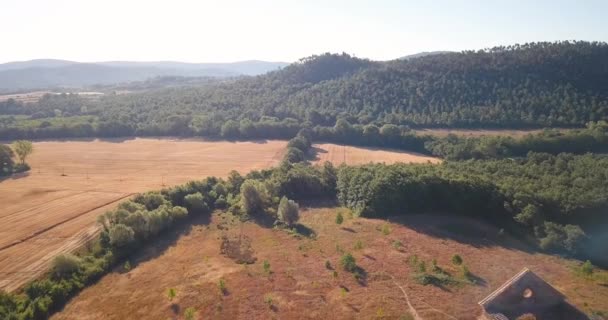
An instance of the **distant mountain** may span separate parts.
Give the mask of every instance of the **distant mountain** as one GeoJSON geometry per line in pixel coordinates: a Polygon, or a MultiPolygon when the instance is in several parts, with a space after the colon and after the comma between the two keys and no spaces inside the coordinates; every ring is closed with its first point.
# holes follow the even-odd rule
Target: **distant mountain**
{"type": "Polygon", "coordinates": [[[50,59],[35,59],[37,60],[19,61],[11,62],[0,64],[0,71],[38,67],[47,68],[61,67],[78,63],[71,61],[66,60],[50,59]]]}
{"type": "Polygon", "coordinates": [[[0,64],[0,90],[15,90],[64,87],[80,87],[94,85],[105,85],[136,81],[143,81],[150,78],[171,76],[190,77],[230,77],[242,75],[258,75],[284,67],[288,63],[259,61],[245,61],[230,63],[189,63],[169,61],[149,62],[115,61],[91,63],[82,63],[71,61],[47,59],[33,60],[0,64]]]}
{"type": "Polygon", "coordinates": [[[423,57],[437,55],[451,53],[453,53],[453,51],[431,51],[429,52],[422,52],[405,56],[404,56],[398,59],[401,60],[408,60],[410,59],[423,57]]]}

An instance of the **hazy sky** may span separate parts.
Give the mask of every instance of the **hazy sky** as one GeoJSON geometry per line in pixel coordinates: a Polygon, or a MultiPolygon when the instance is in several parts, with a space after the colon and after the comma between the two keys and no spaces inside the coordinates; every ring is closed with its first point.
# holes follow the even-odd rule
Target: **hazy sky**
{"type": "Polygon", "coordinates": [[[53,58],[83,61],[122,60],[174,60],[194,62],[222,62],[252,59],[292,62],[302,57],[325,52],[346,52],[362,57],[385,60],[423,51],[479,49],[496,45],[570,39],[608,41],[608,0],[522,0],[438,1],[416,0],[335,1],[325,0],[274,1],[236,0],[230,1],[180,0],[0,0],[0,62],[41,58],[53,58]]]}

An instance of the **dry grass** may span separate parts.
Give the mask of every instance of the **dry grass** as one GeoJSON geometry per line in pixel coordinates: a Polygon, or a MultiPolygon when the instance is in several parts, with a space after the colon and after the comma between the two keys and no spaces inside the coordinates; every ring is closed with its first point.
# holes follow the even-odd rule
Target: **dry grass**
{"type": "Polygon", "coordinates": [[[327,161],[337,164],[345,163],[351,165],[365,164],[370,162],[391,164],[396,162],[415,163],[440,163],[440,159],[419,154],[412,152],[408,152],[393,150],[338,145],[336,144],[325,143],[321,144],[314,144],[312,149],[316,151],[316,157],[313,162],[318,164],[327,161]]]}
{"type": "Polygon", "coordinates": [[[34,143],[35,151],[28,160],[33,169],[27,174],[6,179],[0,183],[0,260],[0,289],[13,290],[45,271],[49,263],[56,254],[76,249],[96,234],[96,216],[112,208],[121,200],[137,192],[160,189],[163,185],[170,186],[209,176],[224,177],[233,169],[243,173],[276,165],[282,158],[286,141],[240,142],[212,142],[196,140],[145,139],[101,141],[51,141],[34,143]]]}
{"type": "Polygon", "coordinates": [[[178,317],[182,317],[185,308],[194,307],[204,319],[378,319],[397,319],[413,311],[423,319],[475,319],[481,310],[476,303],[523,268],[528,267],[568,296],[572,303],[583,309],[608,310],[608,288],[577,277],[570,268],[572,261],[533,252],[523,244],[507,235],[499,237],[496,229],[471,219],[436,215],[418,215],[395,219],[398,223],[367,219],[346,219],[342,225],[334,224],[335,208],[304,209],[300,221],[317,234],[316,239],[298,238],[282,230],[264,228],[249,222],[243,223],[227,215],[214,215],[209,226],[200,221],[192,229],[188,228],[165,237],[133,259],[135,268],[127,273],[111,273],[73,299],[54,319],[168,319],[176,316],[164,294],[168,288],[177,288],[178,317]],[[436,259],[440,267],[458,277],[458,269],[449,261],[454,253],[460,254],[471,272],[478,278],[478,284],[441,287],[419,285],[411,276],[416,270],[406,261],[415,254],[430,267],[432,259],[436,259]],[[220,253],[222,235],[236,236],[241,234],[249,238],[258,261],[250,265],[240,265],[220,253]],[[353,254],[358,264],[367,275],[361,283],[340,267],[339,261],[342,249],[353,254]],[[219,279],[224,279],[228,291],[224,295],[218,289],[219,279]],[[264,272],[263,261],[269,261],[272,271],[271,275],[264,272]],[[459,226],[465,226],[476,234],[457,232],[459,226]],[[361,250],[352,249],[359,240],[363,245],[361,250]],[[329,260],[334,269],[329,270],[324,262],[329,260]],[[392,244],[398,240],[402,245],[397,248],[392,244]],[[271,296],[272,307],[264,299],[271,296]],[[389,226],[388,234],[383,232],[385,224],[389,226]],[[412,309],[405,302],[408,295],[412,309]]]}

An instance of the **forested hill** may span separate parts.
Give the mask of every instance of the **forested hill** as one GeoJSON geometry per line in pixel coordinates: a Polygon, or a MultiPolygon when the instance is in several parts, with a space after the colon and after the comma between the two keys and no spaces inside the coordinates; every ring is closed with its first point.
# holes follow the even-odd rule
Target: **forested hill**
{"type": "Polygon", "coordinates": [[[306,58],[281,70],[260,76],[200,89],[157,93],[163,107],[180,105],[179,113],[200,113],[220,115],[225,120],[236,116],[238,121],[247,118],[255,122],[263,116],[296,119],[300,121],[309,120],[312,125],[334,125],[338,118],[344,118],[352,124],[392,124],[416,127],[444,126],[463,127],[528,127],[581,126],[589,121],[608,120],[608,47],[607,43],[561,42],[557,43],[542,43],[495,48],[482,51],[440,54],[405,60],[378,62],[355,58],[345,54],[335,55],[327,54],[306,58]]]}
{"type": "MultiPolygon", "coordinates": [[[[280,127],[292,133],[303,127],[332,127],[340,120],[354,126],[381,125],[389,124],[413,127],[437,127],[486,128],[581,127],[590,121],[608,120],[608,44],[595,42],[558,42],[520,45],[457,53],[446,53],[386,62],[377,62],[341,54],[324,54],[303,59],[282,69],[262,75],[204,85],[146,91],[142,93],[122,95],[107,95],[97,100],[85,99],[76,95],[59,95],[48,97],[35,104],[24,104],[11,100],[0,102],[0,131],[8,138],[23,137],[113,135],[180,135],[230,136],[230,130],[241,128],[241,136],[249,138],[248,129],[252,123],[258,127],[280,127]],[[228,129],[225,135],[221,127],[228,129]]],[[[259,134],[260,137],[290,136],[290,134],[259,134]]]]}
{"type": "Polygon", "coordinates": [[[278,106],[277,110],[293,117],[302,119],[314,109],[332,121],[342,112],[347,113],[349,122],[364,124],[371,122],[400,124],[414,126],[504,127],[545,126],[573,126],[608,118],[608,47],[605,43],[563,42],[559,43],[543,43],[494,48],[489,50],[439,54],[406,60],[398,60],[386,63],[364,61],[344,55],[338,56],[325,55],[307,59],[300,63],[255,80],[260,88],[270,87],[294,94],[283,97],[269,97],[269,104],[278,106]],[[294,78],[302,79],[296,91],[292,84],[294,78]],[[283,84],[277,88],[272,85],[278,82],[283,84]]]}

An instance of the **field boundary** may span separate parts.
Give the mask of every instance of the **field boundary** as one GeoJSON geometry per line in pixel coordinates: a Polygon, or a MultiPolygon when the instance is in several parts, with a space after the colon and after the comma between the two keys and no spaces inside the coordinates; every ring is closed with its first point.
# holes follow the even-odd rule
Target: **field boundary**
{"type": "Polygon", "coordinates": [[[8,249],[31,239],[54,228],[73,220],[82,216],[92,211],[103,207],[122,200],[136,193],[130,193],[126,195],[102,204],[80,213],[72,217],[63,220],[42,229],[37,231],[26,237],[18,240],[10,244],[0,247],[0,251],[8,249]]]}

